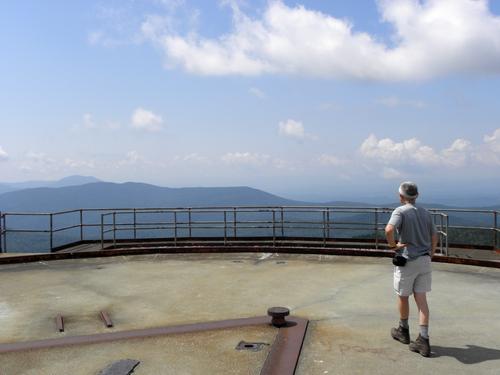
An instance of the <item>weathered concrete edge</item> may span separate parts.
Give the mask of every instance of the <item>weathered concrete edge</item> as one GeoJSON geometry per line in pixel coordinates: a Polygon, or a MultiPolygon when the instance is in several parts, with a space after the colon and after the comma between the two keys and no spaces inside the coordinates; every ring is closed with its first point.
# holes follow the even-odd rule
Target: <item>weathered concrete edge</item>
{"type": "MultiPolygon", "coordinates": [[[[360,248],[341,248],[305,247],[278,247],[270,246],[256,245],[254,246],[187,246],[148,248],[111,249],[105,250],[78,252],[50,253],[45,253],[25,255],[15,255],[7,257],[0,257],[0,264],[30,263],[44,261],[109,257],[133,255],[164,254],[202,254],[225,253],[239,253],[268,252],[290,254],[330,255],[347,256],[388,257],[393,257],[393,252],[386,250],[371,250],[360,248]]],[[[500,268],[500,262],[489,260],[483,260],[442,256],[438,255],[433,257],[434,262],[457,264],[496,268],[500,268]]]]}

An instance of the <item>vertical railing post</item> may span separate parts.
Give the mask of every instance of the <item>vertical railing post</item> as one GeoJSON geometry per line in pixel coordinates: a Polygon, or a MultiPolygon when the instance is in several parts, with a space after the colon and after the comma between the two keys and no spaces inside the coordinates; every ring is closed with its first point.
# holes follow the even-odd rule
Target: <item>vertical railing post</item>
{"type": "Polygon", "coordinates": [[[227,243],[227,213],[225,209],[224,209],[223,213],[224,221],[224,245],[228,244],[227,243]]]}
{"type": "Polygon", "coordinates": [[[116,245],[116,212],[113,212],[113,242],[113,246],[115,249],[116,245]]]}
{"type": "Polygon", "coordinates": [[[327,237],[329,240],[331,236],[330,235],[330,209],[328,208],[326,213],[327,219],[326,218],[327,226],[327,237]]]}
{"type": "Polygon", "coordinates": [[[378,208],[375,208],[375,228],[374,226],[375,234],[375,249],[378,250],[379,239],[378,238],[378,208]]]}
{"type": "Polygon", "coordinates": [[[283,240],[284,234],[284,209],[285,208],[281,207],[280,212],[281,218],[280,216],[281,226],[281,236],[283,240]]]}
{"type": "Polygon", "coordinates": [[[174,246],[177,246],[177,212],[175,209],[173,213],[174,215],[174,246]]]}
{"type": "Polygon", "coordinates": [[[133,230],[134,240],[138,239],[137,238],[137,215],[136,208],[134,208],[133,211],[133,230]]]}
{"type": "Polygon", "coordinates": [[[326,211],[324,210],[322,211],[323,229],[323,246],[326,246],[327,232],[326,225],[327,227],[326,218],[326,211]]]}
{"type": "Polygon", "coordinates": [[[81,209],[79,210],[80,218],[80,241],[83,241],[84,236],[83,231],[83,210],[81,209]]]}
{"type": "Polygon", "coordinates": [[[189,236],[190,240],[192,236],[192,229],[191,212],[191,208],[188,208],[188,226],[189,236]]]}
{"type": "Polygon", "coordinates": [[[3,223],[4,217],[1,211],[0,212],[0,253],[3,253],[4,251],[4,228],[3,223]]]}
{"type": "Polygon", "coordinates": [[[493,242],[494,240],[493,246],[493,250],[495,250],[499,248],[500,246],[498,246],[498,211],[494,211],[494,231],[493,242]]]}
{"type": "Polygon", "coordinates": [[[272,224],[273,242],[273,248],[277,247],[276,246],[276,213],[274,208],[272,211],[272,224]]]}
{"type": "Polygon", "coordinates": [[[105,214],[101,214],[101,250],[105,249],[104,248],[104,218],[105,214]]]}
{"type": "Polygon", "coordinates": [[[445,243],[445,256],[448,256],[449,244],[449,216],[447,215],[445,215],[445,226],[446,230],[445,243]]]}
{"type": "Polygon", "coordinates": [[[236,207],[233,207],[233,235],[236,240],[237,234],[237,216],[236,207]]]}
{"type": "Polygon", "coordinates": [[[3,250],[6,254],[8,252],[7,247],[8,243],[7,242],[7,235],[8,231],[7,226],[7,215],[5,212],[3,215],[3,229],[4,233],[3,242],[3,250]]]}
{"type": "Polygon", "coordinates": [[[3,216],[1,210],[0,212],[0,254],[3,253],[3,239],[4,235],[3,230],[3,216]]]}
{"type": "Polygon", "coordinates": [[[440,234],[439,239],[440,253],[442,254],[444,253],[443,246],[443,236],[444,238],[443,232],[444,234],[443,227],[444,226],[443,219],[444,219],[442,215],[440,215],[440,234]]]}
{"type": "Polygon", "coordinates": [[[49,242],[50,252],[52,252],[53,246],[53,215],[51,212],[49,215],[49,229],[50,233],[49,238],[49,242]]]}

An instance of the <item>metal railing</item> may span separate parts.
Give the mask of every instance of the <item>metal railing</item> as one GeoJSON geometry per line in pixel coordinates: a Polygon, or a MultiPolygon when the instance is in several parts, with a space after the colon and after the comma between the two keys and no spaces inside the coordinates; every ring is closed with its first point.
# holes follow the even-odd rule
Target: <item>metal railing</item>
{"type": "MultiPolygon", "coordinates": [[[[122,236],[122,240],[137,239],[137,231],[170,231],[170,237],[176,246],[182,230],[188,235],[183,237],[192,238],[192,232],[196,230],[219,230],[224,245],[239,240],[241,231],[254,230],[254,237],[258,237],[257,231],[267,230],[273,246],[280,240],[291,238],[297,243],[299,237],[306,241],[303,235],[298,236],[299,233],[314,234],[308,241],[313,239],[325,245],[335,239],[334,234],[338,233],[345,239],[345,232],[364,232],[364,236],[373,239],[374,248],[385,247],[381,242],[386,221],[380,221],[381,215],[389,215],[393,209],[376,207],[371,208],[361,207],[300,207],[235,207],[201,208],[147,209],[128,211],[115,211],[101,214],[101,249],[108,243],[116,247],[119,232],[134,232],[133,238],[122,236]],[[169,215],[173,218],[168,221],[141,222],[136,219],[139,214],[154,214],[169,215]],[[220,219],[192,221],[193,214],[217,214],[220,219]],[[347,215],[366,215],[373,217],[373,221],[348,221],[347,215]],[[250,220],[241,219],[242,214],[252,214],[261,216],[266,213],[268,218],[254,218],[250,220]],[[133,222],[125,222],[118,219],[124,216],[133,216],[133,222]],[[303,216],[317,216],[304,220],[303,216]],[[335,221],[334,216],[344,217],[335,221]],[[291,214],[297,218],[285,218],[291,214]],[[179,220],[183,215],[187,220],[179,220]]],[[[437,222],[441,239],[440,244],[440,253],[446,253],[448,244],[446,231],[447,221],[447,215],[439,213],[432,213],[437,222]]],[[[353,241],[361,239],[351,236],[353,241]]]]}
{"type": "MultiPolygon", "coordinates": [[[[244,237],[265,238],[273,244],[288,238],[300,238],[304,241],[314,241],[319,244],[330,245],[338,239],[357,241],[364,240],[376,249],[385,248],[384,227],[393,208],[383,207],[298,206],[234,206],[226,207],[181,208],[129,208],[107,209],[81,209],[47,213],[0,213],[0,252],[20,251],[24,240],[30,247],[33,242],[47,242],[43,251],[53,251],[87,241],[100,242],[102,249],[107,243],[116,246],[118,241],[130,241],[151,238],[169,239],[176,246],[179,240],[208,236],[218,237],[225,245],[244,237]]],[[[450,243],[449,236],[451,230],[485,231],[492,234],[491,249],[498,249],[498,211],[454,209],[430,209],[440,235],[439,251],[447,256],[450,243]],[[490,217],[492,225],[450,225],[450,215],[479,214],[490,217]]],[[[38,251],[27,249],[32,252],[38,251]]]]}

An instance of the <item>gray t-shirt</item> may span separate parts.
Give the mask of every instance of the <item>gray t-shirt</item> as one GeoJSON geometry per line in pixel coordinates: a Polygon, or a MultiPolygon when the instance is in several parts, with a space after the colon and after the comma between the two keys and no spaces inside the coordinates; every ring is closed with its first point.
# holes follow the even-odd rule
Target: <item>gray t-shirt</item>
{"type": "Polygon", "coordinates": [[[388,223],[394,225],[399,235],[399,241],[407,245],[402,252],[403,256],[411,260],[415,259],[423,255],[430,255],[432,247],[432,237],[436,232],[436,228],[432,220],[431,214],[425,209],[419,206],[408,204],[399,207],[394,210],[388,223]]]}

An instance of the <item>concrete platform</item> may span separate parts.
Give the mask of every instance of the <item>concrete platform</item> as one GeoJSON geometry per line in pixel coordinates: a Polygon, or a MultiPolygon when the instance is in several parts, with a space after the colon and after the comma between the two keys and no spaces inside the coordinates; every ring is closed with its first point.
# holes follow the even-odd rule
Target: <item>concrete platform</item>
{"type": "MultiPolygon", "coordinates": [[[[417,373],[464,374],[498,374],[500,365],[500,269],[434,263],[433,290],[429,296],[431,312],[430,336],[433,353],[432,358],[424,358],[390,338],[389,330],[397,321],[396,300],[392,290],[392,266],[389,259],[303,255],[260,254],[156,255],[70,260],[0,266],[0,343],[6,343],[135,329],[259,316],[271,306],[289,306],[295,316],[307,318],[310,322],[296,374],[413,374],[417,373]],[[107,329],[98,318],[100,310],[108,311],[115,325],[107,329]],[[65,333],[57,332],[54,319],[59,313],[65,317],[65,333]]],[[[94,374],[114,360],[131,358],[142,361],[133,374],[258,374],[267,354],[266,350],[243,353],[234,349],[240,340],[271,343],[274,332],[265,329],[248,327],[236,329],[64,348],[0,354],[0,374],[94,374]]],[[[416,309],[412,304],[410,319],[412,338],[417,334],[416,309]]]]}

